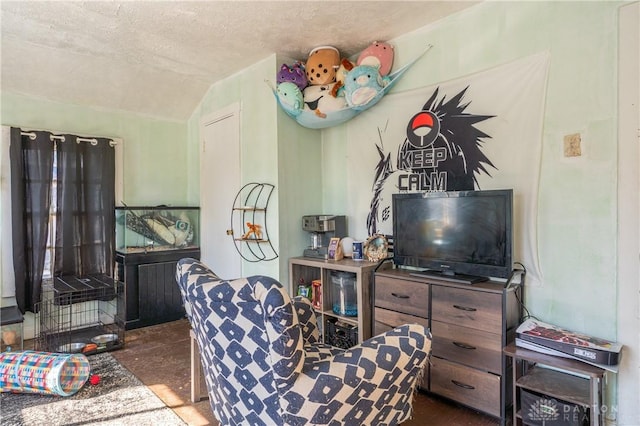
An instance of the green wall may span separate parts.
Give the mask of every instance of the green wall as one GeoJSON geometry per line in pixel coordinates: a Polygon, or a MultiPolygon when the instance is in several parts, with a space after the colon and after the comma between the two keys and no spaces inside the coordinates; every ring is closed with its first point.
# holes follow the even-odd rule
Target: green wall
{"type": "Polygon", "coordinates": [[[323,206],[323,180],[322,167],[323,159],[322,152],[321,131],[308,129],[300,126],[282,111],[278,109],[278,134],[280,210],[280,243],[281,266],[280,279],[287,286],[289,282],[288,267],[287,261],[290,257],[301,256],[304,248],[309,246],[309,234],[301,229],[302,216],[329,213],[323,206]]]}
{"type": "Polygon", "coordinates": [[[183,205],[189,201],[186,195],[187,179],[186,124],[141,116],[129,113],[108,111],[54,102],[8,93],[1,93],[2,124],[17,127],[59,131],[78,134],[122,138],[124,147],[124,200],[118,200],[130,205],[183,205]]]}

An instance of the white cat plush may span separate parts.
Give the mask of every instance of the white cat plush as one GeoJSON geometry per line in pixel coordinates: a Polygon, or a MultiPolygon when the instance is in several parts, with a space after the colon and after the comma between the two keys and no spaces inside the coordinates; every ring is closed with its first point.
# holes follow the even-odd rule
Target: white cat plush
{"type": "Polygon", "coordinates": [[[331,94],[336,83],[330,83],[332,84],[320,85],[311,85],[305,88],[303,92],[304,104],[304,110],[313,111],[320,117],[325,117],[328,112],[340,110],[347,107],[345,96],[338,96],[336,97],[331,94]]]}

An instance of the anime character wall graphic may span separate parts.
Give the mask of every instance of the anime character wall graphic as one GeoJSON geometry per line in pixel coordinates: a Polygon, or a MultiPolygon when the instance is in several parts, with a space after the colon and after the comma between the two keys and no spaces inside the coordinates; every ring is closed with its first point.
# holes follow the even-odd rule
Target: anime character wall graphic
{"type": "Polygon", "coordinates": [[[373,196],[367,221],[369,235],[379,232],[378,220],[387,220],[390,215],[390,197],[386,197],[388,206],[381,207],[381,195],[383,191],[400,192],[452,191],[465,190],[472,190],[478,187],[477,175],[483,173],[491,177],[488,168],[497,169],[481,149],[485,138],[492,138],[474,125],[495,116],[472,114],[466,111],[471,103],[463,100],[468,87],[447,100],[445,95],[439,98],[439,88],[436,88],[421,110],[414,114],[407,122],[405,140],[399,145],[394,168],[389,152],[385,154],[382,144],[382,136],[379,130],[381,143],[377,147],[380,160],[376,166],[373,187],[373,196]]]}

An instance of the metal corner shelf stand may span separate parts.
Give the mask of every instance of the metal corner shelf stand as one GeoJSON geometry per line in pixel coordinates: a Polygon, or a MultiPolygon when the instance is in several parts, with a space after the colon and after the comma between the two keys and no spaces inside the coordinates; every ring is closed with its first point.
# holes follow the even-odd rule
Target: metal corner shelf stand
{"type": "Polygon", "coordinates": [[[231,227],[227,232],[233,239],[236,250],[244,260],[251,262],[267,261],[276,259],[278,255],[269,237],[267,226],[267,207],[275,186],[267,183],[248,183],[239,190],[234,200],[231,216],[231,227]],[[258,225],[260,230],[258,234],[254,233],[252,237],[248,236],[251,230],[250,225],[258,225]]]}

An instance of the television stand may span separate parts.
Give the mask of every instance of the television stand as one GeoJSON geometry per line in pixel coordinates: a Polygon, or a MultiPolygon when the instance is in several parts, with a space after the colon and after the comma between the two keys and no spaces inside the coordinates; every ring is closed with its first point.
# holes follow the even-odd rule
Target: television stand
{"type": "Polygon", "coordinates": [[[479,276],[462,274],[454,273],[456,274],[449,273],[433,270],[426,270],[420,271],[412,272],[408,275],[420,277],[429,277],[439,279],[444,281],[457,283],[464,284],[472,284],[487,281],[490,279],[487,277],[479,276]]]}

